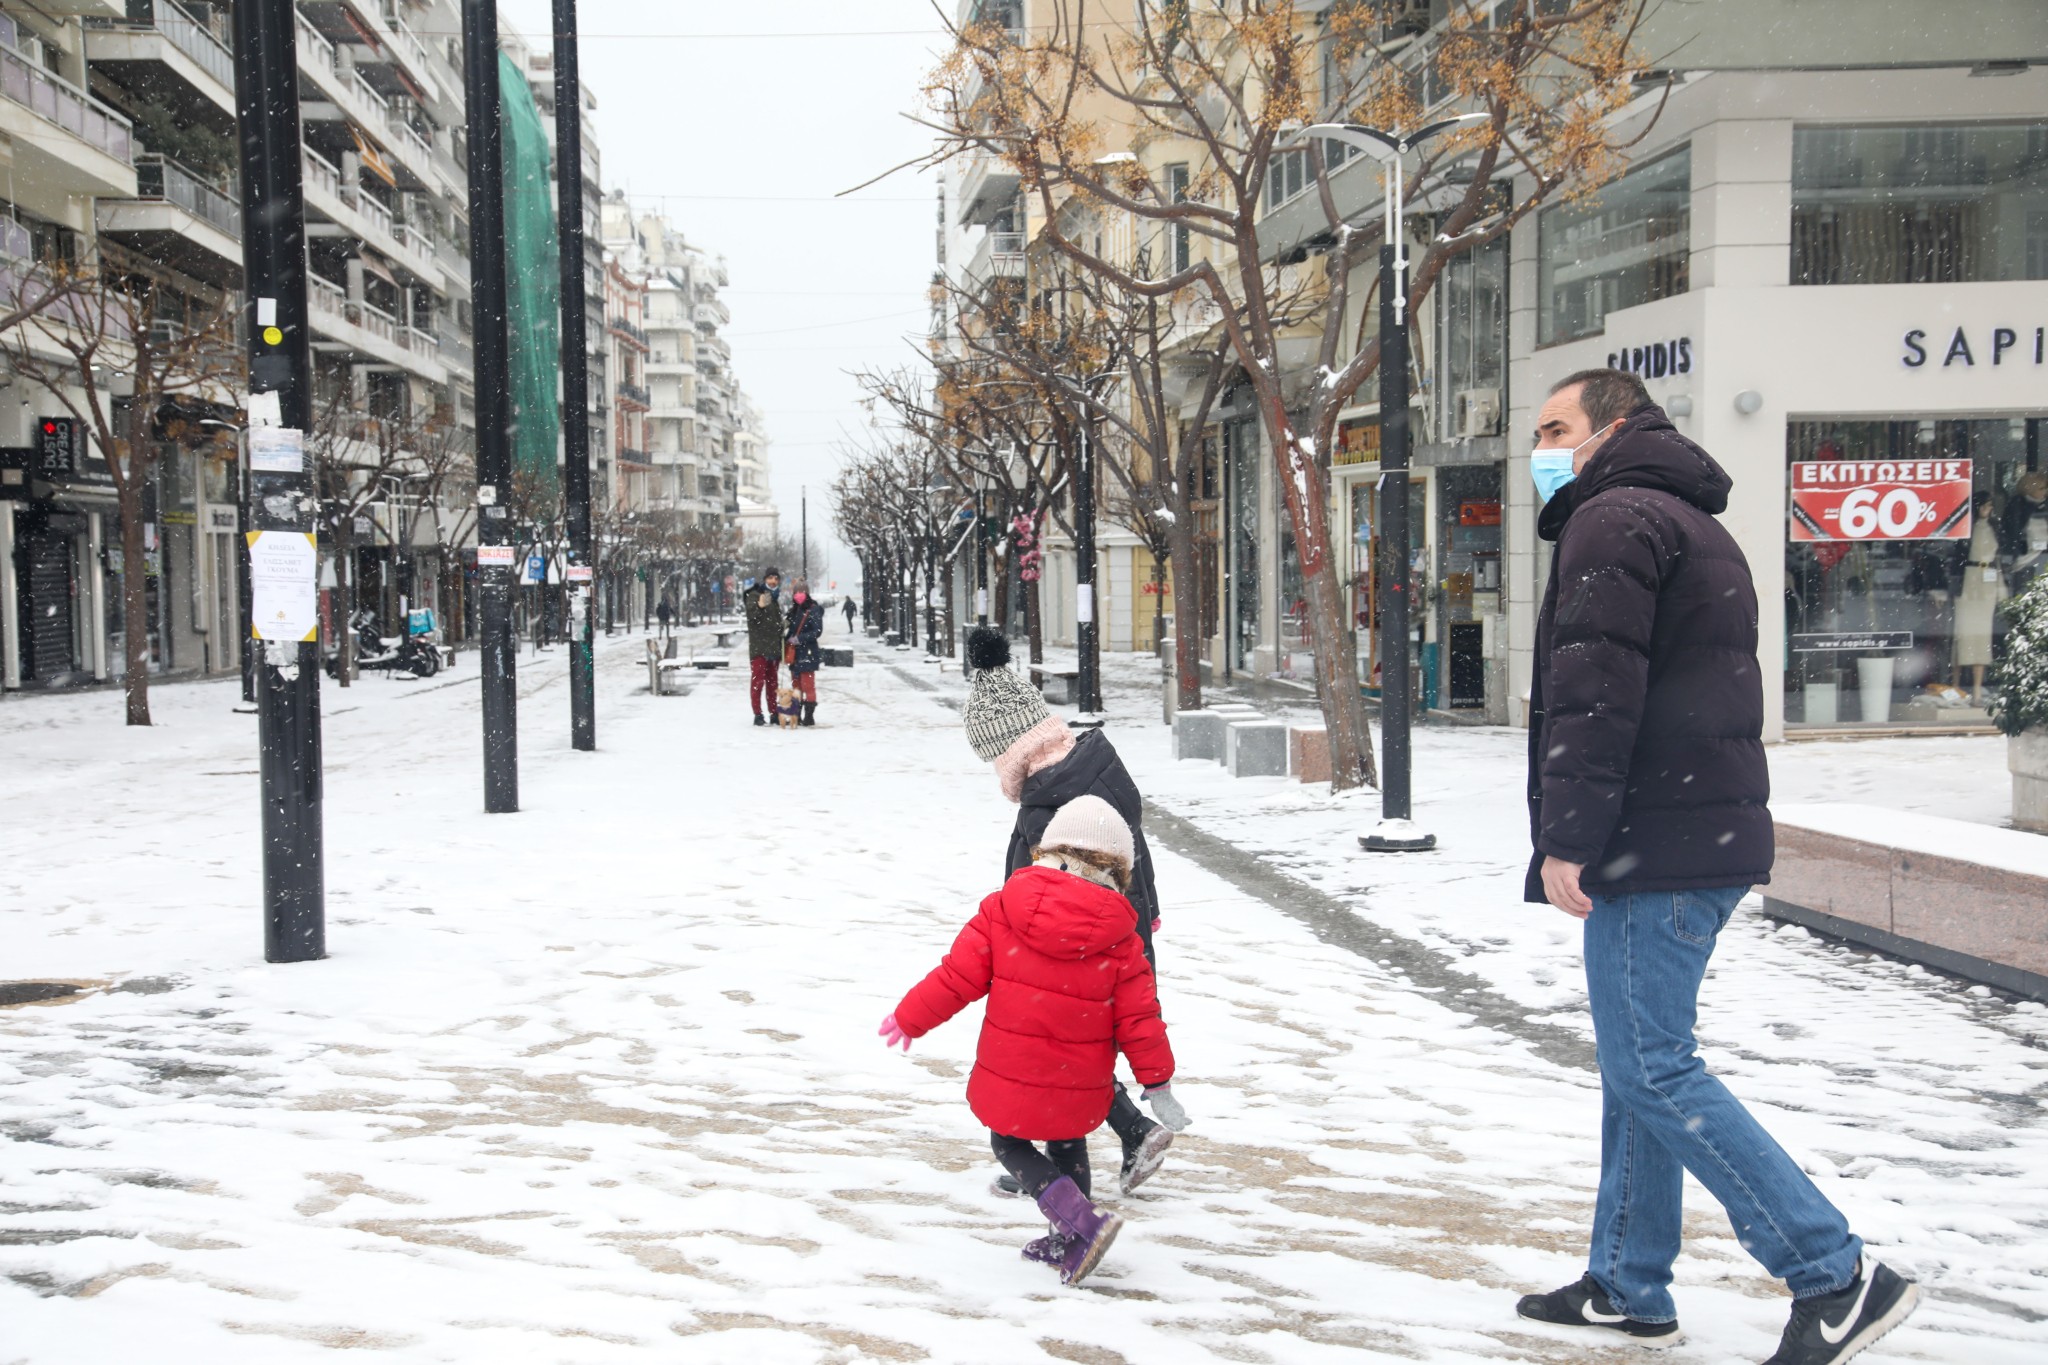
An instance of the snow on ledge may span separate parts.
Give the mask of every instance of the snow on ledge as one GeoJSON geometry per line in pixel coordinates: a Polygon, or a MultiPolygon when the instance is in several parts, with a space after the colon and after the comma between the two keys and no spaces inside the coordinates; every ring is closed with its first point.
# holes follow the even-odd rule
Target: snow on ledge
{"type": "Polygon", "coordinates": [[[2048,879],[2048,837],[2022,831],[1856,803],[1775,805],[1771,810],[1776,823],[1869,844],[1979,864],[2028,876],[2048,879]]]}

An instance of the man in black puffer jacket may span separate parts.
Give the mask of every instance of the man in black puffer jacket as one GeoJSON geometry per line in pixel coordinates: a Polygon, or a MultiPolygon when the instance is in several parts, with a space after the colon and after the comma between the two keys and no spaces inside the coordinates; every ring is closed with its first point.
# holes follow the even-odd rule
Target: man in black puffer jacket
{"type": "Polygon", "coordinates": [[[1717,937],[1750,887],[1767,881],[1773,858],[1755,586],[1739,547],[1714,517],[1725,510],[1732,480],[1704,450],[1678,433],[1633,374],[1595,369],[1566,378],[1541,409],[1531,470],[1546,501],[1537,531],[1557,545],[1536,632],[1529,757],[1532,858],[1524,894],[1586,921],[1584,956],[1603,1092],[1601,1165],[1588,1270],[1575,1284],[1519,1302],[1522,1316],[1664,1346],[1678,1339],[1670,1282],[1681,1243],[1683,1172],[1690,1171],[1725,1207],[1740,1243],[1793,1290],[1795,1304],[1773,1365],[1821,1365],[1846,1359],[1901,1322],[1917,1303],[1918,1287],[1868,1257],[1844,1218],[1696,1055],[1697,996],[1717,937]]]}

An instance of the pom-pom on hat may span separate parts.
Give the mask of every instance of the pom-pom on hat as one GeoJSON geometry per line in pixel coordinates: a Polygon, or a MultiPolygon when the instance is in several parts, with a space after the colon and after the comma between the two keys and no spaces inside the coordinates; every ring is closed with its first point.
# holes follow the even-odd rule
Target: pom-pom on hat
{"type": "Polygon", "coordinates": [[[1128,868],[1134,861],[1134,841],[1129,825],[1108,801],[1092,795],[1083,795],[1061,806],[1054,814],[1039,841],[1040,849],[1069,848],[1109,855],[1118,859],[1128,868]]]}
{"type": "Polygon", "coordinates": [[[1008,667],[1010,655],[1007,638],[992,627],[978,627],[969,633],[966,646],[968,663],[974,671],[972,689],[962,712],[968,742],[983,762],[994,762],[1017,740],[1034,727],[1052,717],[1044,698],[1008,667]]]}

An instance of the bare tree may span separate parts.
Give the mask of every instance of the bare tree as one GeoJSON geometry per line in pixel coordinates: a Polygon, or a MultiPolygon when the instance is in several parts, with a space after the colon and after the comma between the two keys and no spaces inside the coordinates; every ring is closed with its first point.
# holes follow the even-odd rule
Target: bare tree
{"type": "Polygon", "coordinates": [[[228,410],[243,364],[235,343],[234,318],[219,301],[180,290],[146,270],[105,258],[89,264],[15,276],[0,330],[0,355],[15,373],[47,392],[84,429],[103,456],[121,519],[123,658],[126,723],[137,727],[151,724],[148,696],[148,619],[145,526],[146,495],[164,450],[197,434],[187,413],[213,402],[228,410]]]}
{"type": "Polygon", "coordinates": [[[929,83],[930,122],[941,138],[935,157],[990,156],[1014,168],[1044,223],[1041,240],[1085,270],[1135,294],[1166,298],[1192,288],[1216,311],[1218,326],[1255,397],[1298,551],[1336,789],[1378,782],[1328,524],[1328,475],[1339,413],[1378,368],[1379,343],[1354,334],[1353,276],[1376,240],[1340,212],[1320,144],[1306,146],[1327,228],[1319,259],[1286,259],[1260,238],[1263,209],[1278,155],[1294,155],[1299,129],[1322,111],[1387,129],[1414,129],[1431,110],[1448,104],[1485,112],[1486,121],[1437,142],[1404,171],[1411,200],[1453,159],[1469,162],[1471,179],[1431,207],[1435,233],[1416,258],[1405,304],[1408,319],[1453,256],[1499,238],[1546,200],[1588,193],[1619,170],[1629,139],[1616,132],[1616,116],[1635,96],[1635,33],[1648,0],[1588,0],[1540,7],[1457,0],[1433,44],[1417,56],[1393,39],[1387,0],[1337,0],[1317,18],[1288,0],[1140,3],[1127,27],[1092,20],[1086,0],[1047,0],[1052,19],[1021,39],[993,20],[955,29],[956,46],[929,83]],[[1062,209],[1072,198],[1161,232],[1186,233],[1192,247],[1185,267],[1151,279],[1066,227],[1062,209]],[[1192,149],[1195,172],[1185,189],[1156,181],[1146,155],[1167,143],[1192,149]],[[1497,177],[1521,174],[1528,191],[1502,196],[1497,177]]]}

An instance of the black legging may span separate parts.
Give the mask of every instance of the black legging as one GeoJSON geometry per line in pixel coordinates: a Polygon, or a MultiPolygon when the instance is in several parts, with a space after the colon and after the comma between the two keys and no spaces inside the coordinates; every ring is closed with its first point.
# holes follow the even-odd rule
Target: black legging
{"type": "Polygon", "coordinates": [[[1007,1136],[991,1131],[991,1145],[997,1159],[1019,1183],[1024,1193],[1035,1200],[1062,1176],[1071,1177],[1085,1197],[1091,1191],[1091,1175],[1086,1138],[1047,1141],[1043,1153],[1029,1140],[1007,1136]]]}

